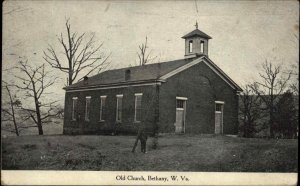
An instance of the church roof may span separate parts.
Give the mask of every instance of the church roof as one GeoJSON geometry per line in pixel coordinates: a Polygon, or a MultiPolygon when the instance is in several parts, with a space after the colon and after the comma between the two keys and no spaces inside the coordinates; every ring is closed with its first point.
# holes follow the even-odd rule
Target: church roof
{"type": "Polygon", "coordinates": [[[105,71],[101,73],[91,77],[87,78],[87,80],[83,80],[64,88],[64,89],[69,90],[83,89],[97,87],[101,87],[118,86],[123,85],[136,84],[160,81],[164,81],[168,78],[196,64],[205,59],[207,65],[211,68],[223,79],[232,87],[238,91],[243,90],[232,80],[218,67],[206,56],[202,55],[194,58],[189,58],[172,61],[159,63],[150,64],[142,66],[137,66],[105,71]],[[130,70],[130,77],[127,81],[125,78],[125,74],[130,70]]]}
{"type": "Polygon", "coordinates": [[[209,39],[212,39],[212,37],[211,37],[198,29],[195,29],[195,30],[189,33],[182,37],[183,38],[185,39],[188,38],[195,36],[198,36],[209,39]]]}
{"type": "Polygon", "coordinates": [[[150,64],[141,66],[137,66],[119,69],[105,71],[101,73],[91,77],[90,76],[86,82],[82,81],[80,81],[65,88],[67,89],[80,88],[100,85],[108,85],[124,83],[127,84],[135,82],[141,82],[157,80],[160,77],[186,64],[192,61],[194,59],[192,58],[188,59],[182,59],[173,61],[158,63],[150,64]],[[130,79],[126,81],[125,78],[125,72],[130,69],[130,79]]]}

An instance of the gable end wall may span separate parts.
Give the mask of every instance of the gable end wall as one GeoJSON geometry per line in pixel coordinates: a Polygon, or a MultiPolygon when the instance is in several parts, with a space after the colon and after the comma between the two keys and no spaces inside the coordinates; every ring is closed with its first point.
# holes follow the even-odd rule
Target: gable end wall
{"type": "Polygon", "coordinates": [[[237,134],[238,128],[238,97],[235,90],[231,88],[228,84],[205,64],[201,62],[167,79],[166,83],[162,84],[160,92],[160,132],[175,132],[175,126],[174,126],[176,115],[176,97],[187,97],[186,124],[186,133],[214,133],[215,126],[215,101],[225,101],[224,110],[223,127],[224,125],[223,133],[228,134],[237,134]]]}

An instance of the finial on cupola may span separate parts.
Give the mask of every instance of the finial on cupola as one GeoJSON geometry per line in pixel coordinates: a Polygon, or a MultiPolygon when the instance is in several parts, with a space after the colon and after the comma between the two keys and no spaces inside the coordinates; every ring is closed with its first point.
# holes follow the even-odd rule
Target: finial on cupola
{"type": "Polygon", "coordinates": [[[197,20],[195,25],[196,29],[198,29],[198,25],[197,20]]]}

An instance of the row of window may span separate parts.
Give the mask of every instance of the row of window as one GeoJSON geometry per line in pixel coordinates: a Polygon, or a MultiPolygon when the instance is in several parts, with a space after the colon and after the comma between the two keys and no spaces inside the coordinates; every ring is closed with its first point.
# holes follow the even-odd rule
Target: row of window
{"type": "MultiPolygon", "coordinates": [[[[189,43],[189,53],[192,53],[193,51],[193,40],[190,40],[189,43]]],[[[200,41],[200,52],[203,53],[204,53],[204,41],[200,41]]]]}
{"type": "MultiPolygon", "coordinates": [[[[142,110],[141,106],[142,102],[142,93],[136,93],[135,96],[135,102],[134,117],[134,121],[136,122],[140,122],[141,120],[141,114],[142,110]]],[[[122,119],[123,96],[121,93],[120,95],[116,95],[116,121],[121,123],[122,119]]],[[[99,121],[105,121],[105,112],[106,106],[105,104],[107,96],[105,95],[101,96],[100,97],[100,108],[99,113],[100,111],[100,116],[99,121]]],[[[89,121],[90,119],[90,112],[91,96],[86,96],[85,113],[85,121],[89,121]]],[[[78,97],[73,97],[72,100],[73,100],[72,107],[72,120],[77,120],[76,116],[77,118],[78,97]]]]}

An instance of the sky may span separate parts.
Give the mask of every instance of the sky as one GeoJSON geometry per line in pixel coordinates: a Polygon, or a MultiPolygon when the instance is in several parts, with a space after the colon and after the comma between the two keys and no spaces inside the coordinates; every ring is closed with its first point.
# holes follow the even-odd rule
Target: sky
{"type": "MultiPolygon", "coordinates": [[[[156,63],[184,58],[184,41],[181,37],[195,29],[195,22],[198,21],[199,29],[212,37],[209,43],[209,58],[237,83],[241,86],[258,78],[258,69],[265,60],[288,67],[299,62],[299,1],[289,1],[79,1],[54,1],[16,1],[8,0],[3,3],[3,14],[2,69],[8,68],[17,65],[19,55],[28,58],[30,63],[38,65],[44,63],[43,52],[49,44],[60,50],[57,39],[61,32],[65,32],[65,21],[69,17],[73,31],[80,33],[94,33],[98,43],[104,42],[103,49],[106,54],[111,53],[110,60],[113,68],[119,68],[136,64],[138,47],[147,37],[149,46],[153,55],[158,56],[156,63]]],[[[63,78],[53,89],[59,98],[63,101],[64,93],[62,89],[66,77],[64,73],[52,71],[63,78]]],[[[11,77],[3,76],[4,80],[11,77]]]]}

